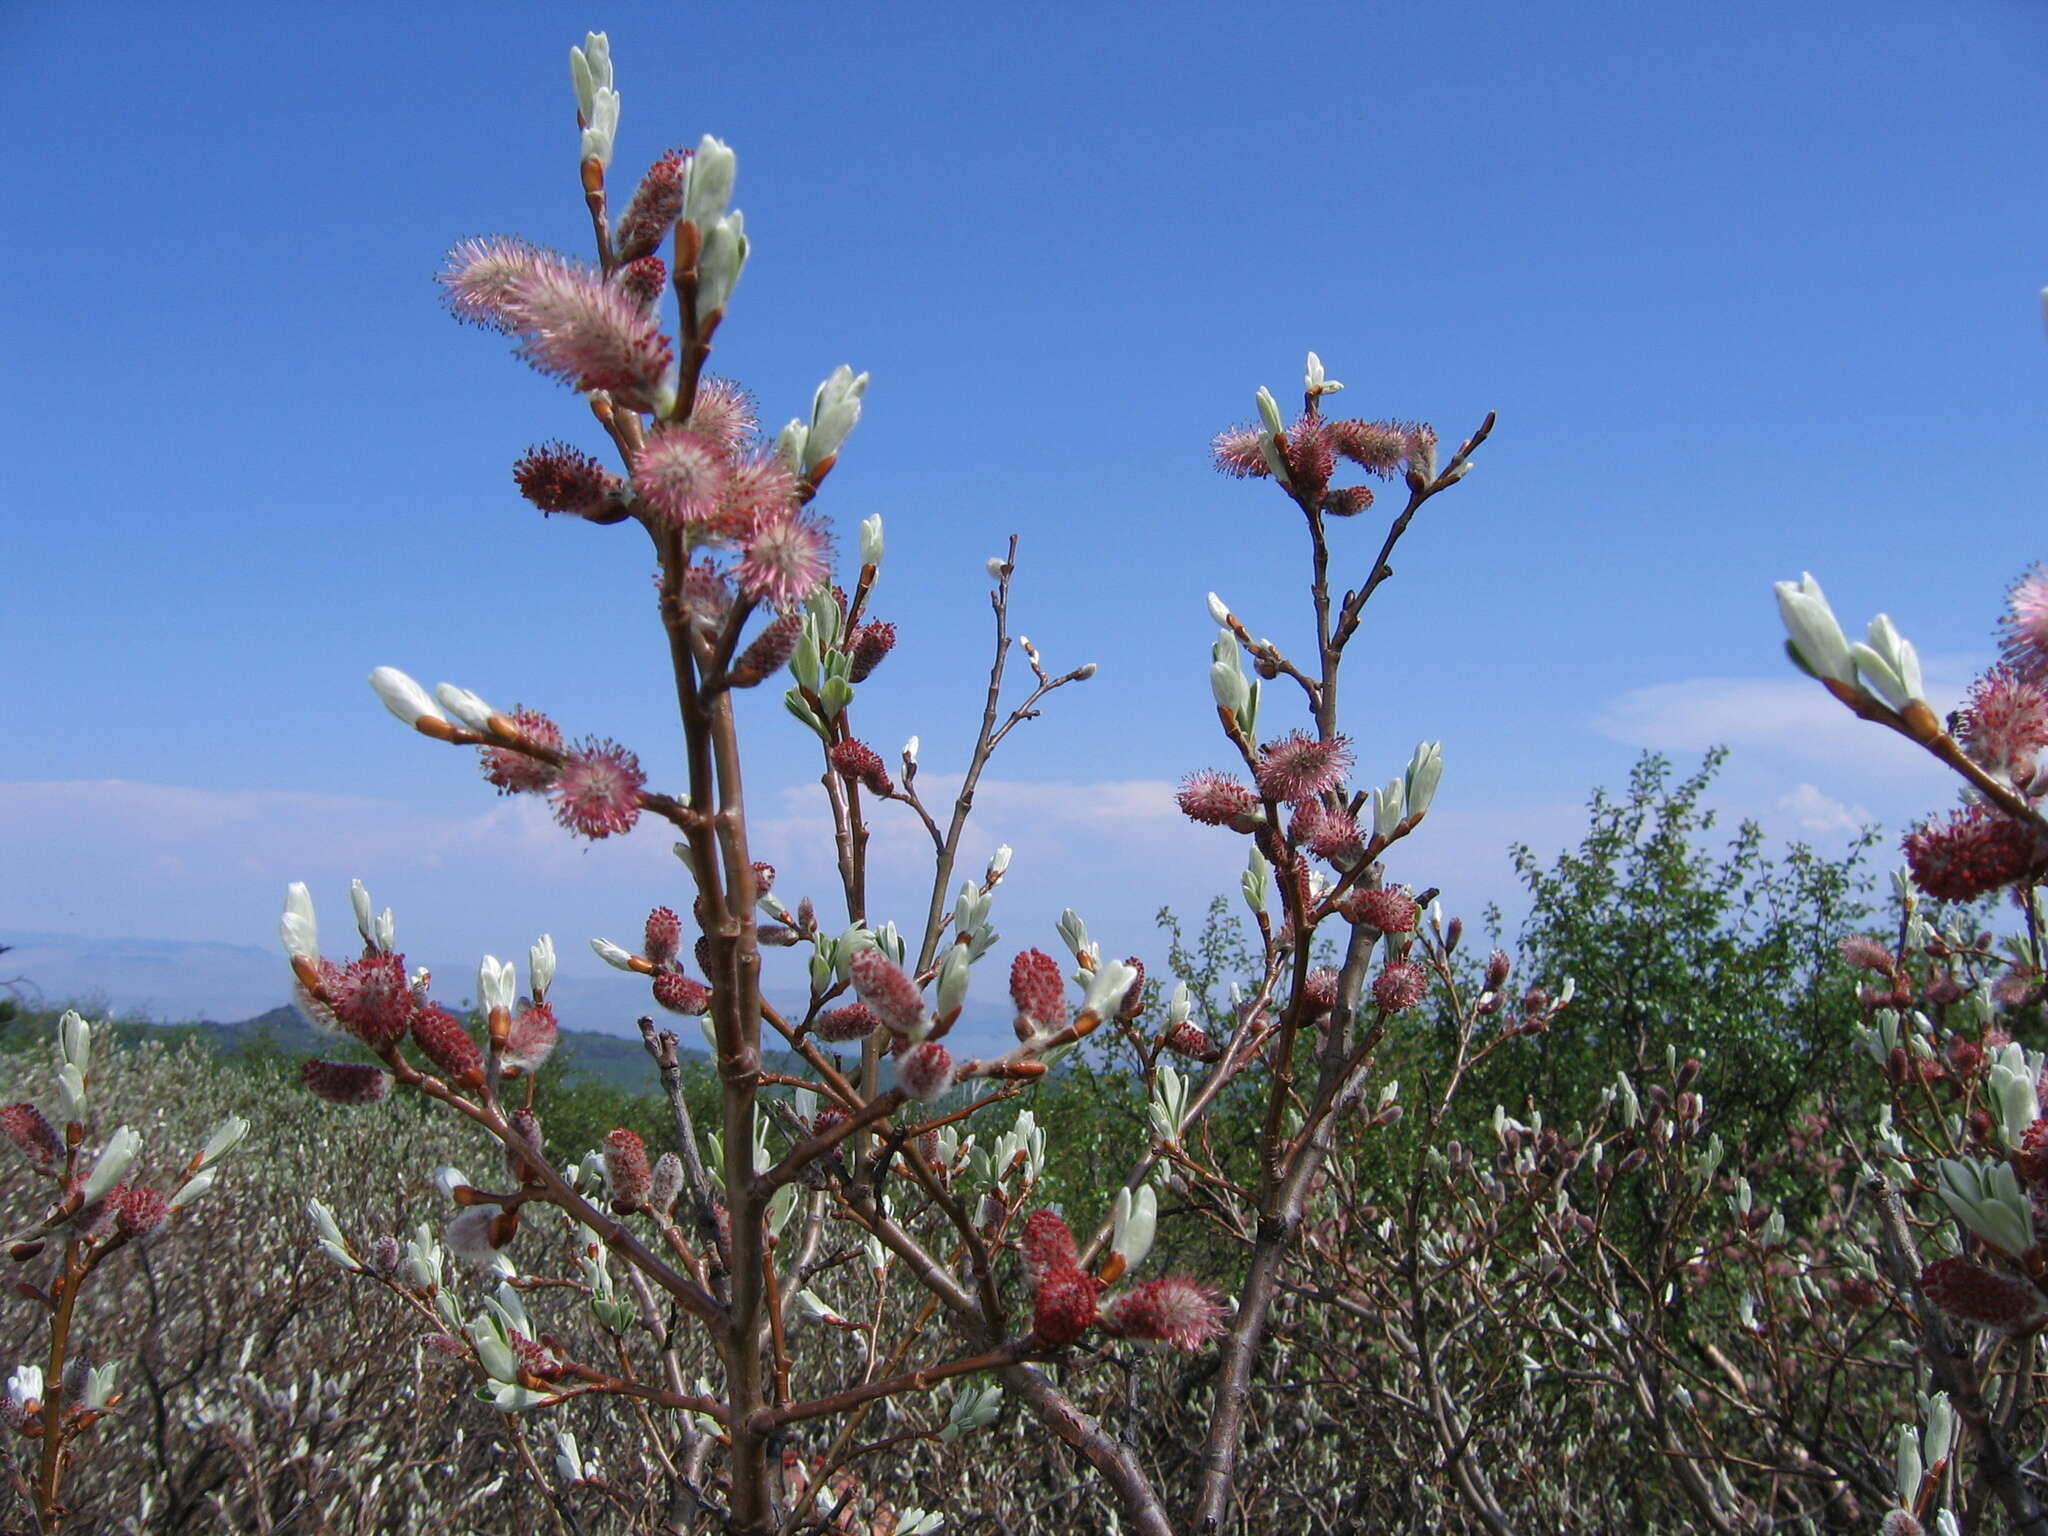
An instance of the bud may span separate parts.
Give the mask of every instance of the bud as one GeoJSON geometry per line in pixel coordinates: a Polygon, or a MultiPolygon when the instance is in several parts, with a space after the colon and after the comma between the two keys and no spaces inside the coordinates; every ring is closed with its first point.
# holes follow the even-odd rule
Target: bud
{"type": "Polygon", "coordinates": [[[1820,587],[1810,573],[1803,573],[1801,581],[1774,584],[1782,621],[1788,633],[1788,651],[1795,663],[1814,677],[1854,685],[1858,682],[1847,640],[1820,587]]]}
{"type": "Polygon", "coordinates": [[[743,215],[736,210],[720,219],[705,232],[699,263],[699,281],[696,293],[696,317],[701,327],[714,315],[722,313],[743,270],[749,250],[749,242],[744,233],[743,215]]]}
{"type": "Polygon", "coordinates": [[[445,718],[419,683],[398,669],[381,665],[369,675],[369,683],[390,712],[407,725],[417,728],[423,719],[445,724],[445,718]]]}
{"type": "Polygon", "coordinates": [[[811,418],[802,452],[801,469],[806,475],[814,473],[822,463],[835,457],[860,418],[862,397],[869,383],[869,374],[854,375],[849,365],[841,365],[820,385],[815,393],[811,418]]]}
{"type": "Polygon", "coordinates": [[[691,158],[684,181],[684,194],[681,221],[693,223],[707,233],[726,211],[736,177],[736,155],[725,143],[706,133],[691,158]]]}
{"type": "Polygon", "coordinates": [[[436,687],[435,696],[443,709],[464,725],[480,733],[491,734],[489,719],[498,712],[476,694],[443,681],[436,687]]]}
{"type": "Polygon", "coordinates": [[[859,530],[859,555],[862,566],[879,566],[883,559],[884,551],[883,522],[882,516],[878,513],[869,516],[861,522],[859,530]]]}
{"type": "Polygon", "coordinates": [[[141,1137],[124,1124],[109,1136],[79,1196],[81,1206],[90,1206],[109,1192],[133,1163],[140,1150],[141,1137]]]}
{"type": "Polygon", "coordinates": [[[648,1200],[649,1207],[658,1214],[665,1216],[671,1211],[683,1186],[685,1169],[680,1159],[674,1152],[665,1151],[656,1160],[652,1170],[648,1200]]]}
{"type": "Polygon", "coordinates": [[[552,984],[556,971],[556,953],[551,935],[543,934],[529,949],[529,978],[532,994],[537,1000],[542,998],[552,984]]]}
{"type": "Polygon", "coordinates": [[[302,881],[289,884],[279,929],[281,942],[289,958],[319,959],[317,923],[308,887],[302,881]]]}

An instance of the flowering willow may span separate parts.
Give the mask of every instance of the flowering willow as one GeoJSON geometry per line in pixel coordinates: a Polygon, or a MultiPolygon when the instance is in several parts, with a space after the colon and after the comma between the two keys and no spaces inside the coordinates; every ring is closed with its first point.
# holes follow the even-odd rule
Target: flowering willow
{"type": "MultiPolygon", "coordinates": [[[[970,1054],[953,1033],[999,939],[991,919],[1011,850],[956,883],[975,787],[999,744],[1094,665],[1057,670],[1008,626],[1018,540],[987,561],[994,629],[985,704],[949,807],[922,798],[919,737],[889,760],[857,731],[858,704],[900,639],[874,612],[886,550],[879,516],[838,540],[818,500],[862,415],[869,376],[842,365],[818,385],[807,412],[766,437],[746,391],[705,371],[749,252],[733,150],[714,136],[660,154],[616,217],[609,184],[622,112],[607,39],[594,33],[570,55],[593,253],[586,261],[505,236],[459,243],[439,279],[456,318],[512,338],[519,358],[578,393],[607,454],[555,439],[525,450],[512,478],[539,511],[644,534],[658,566],[655,608],[679,706],[685,753],[674,769],[528,703],[501,710],[467,690],[379,666],[370,682],[391,712],[426,738],[472,751],[497,792],[542,797],[566,832],[597,841],[661,820],[677,834],[678,896],[638,920],[638,946],[594,939],[600,958],[640,981],[657,1011],[700,1020],[719,1080],[718,1123],[700,1135],[682,1093],[676,1036],[640,1021],[672,1109],[675,1145],[658,1150],[624,1126],[579,1161],[556,1162],[534,1074],[557,1040],[552,939],[532,945],[525,969],[485,956],[471,1024],[434,1002],[434,978],[406,967],[392,918],[354,889],[359,953],[323,953],[309,891],[292,886],[281,931],[304,1012],[338,1036],[338,1059],[307,1063],[303,1085],[336,1103],[371,1106],[404,1087],[471,1119],[505,1148],[500,1170],[435,1175],[455,1213],[439,1228],[360,1247],[315,1203],[322,1251],[414,1309],[440,1353],[469,1362],[481,1397],[512,1416],[589,1398],[629,1404],[620,1432],[646,1436],[670,1513],[753,1533],[802,1523],[876,1403],[906,1398],[907,1438],[952,1444],[1014,1404],[1106,1477],[1134,1530],[1213,1529],[1230,1497],[1246,1387],[1304,1204],[1340,1118],[1359,1101],[1387,1021],[1422,1004],[1457,940],[1428,901],[1382,885],[1380,856],[1422,824],[1443,771],[1440,750],[1424,743],[1386,784],[1350,785],[1365,750],[1336,727],[1340,665],[1392,547],[1424,504],[1463,478],[1489,424],[1440,466],[1435,433],[1420,425],[1325,419],[1321,401],[1341,388],[1310,355],[1302,415],[1290,425],[1261,390],[1261,423],[1217,439],[1219,467],[1273,481],[1306,521],[1314,567],[1316,642],[1306,671],[1221,608],[1211,670],[1224,738],[1246,776],[1198,772],[1179,796],[1191,818],[1250,840],[1245,892],[1262,938],[1262,983],[1216,1037],[1192,1022],[1184,986],[1161,1009],[1141,960],[1106,952],[1071,910],[1058,925],[1059,954],[1026,948],[1005,967],[1015,1042],[970,1054]],[[1046,1135],[1020,1097],[1078,1043],[1108,1035],[1138,1052],[1153,1144],[1084,1209],[1058,1214],[1037,1198],[1046,1135]],[[1079,1408],[1056,1376],[1123,1349],[1207,1350],[1222,1341],[1222,1384],[1197,1487],[1170,1488],[1079,1408]],[[785,675],[786,730],[809,744],[832,821],[836,892],[785,893],[751,840],[732,694],[785,675]],[[1193,1179],[1253,1205],[1232,1220],[1257,1236],[1232,1274],[1140,1276],[1162,1219],[1160,1191],[1193,1179]],[[920,922],[885,922],[869,909],[868,817],[902,815],[932,846],[930,893],[920,922]],[[1371,489],[1333,484],[1340,459],[1408,488],[1367,579],[1333,600],[1329,524],[1367,511],[1371,489]],[[1263,1096],[1260,1188],[1240,1191],[1194,1155],[1194,1131],[1236,1080],[1263,1096]],[[797,950],[809,984],[801,1007],[780,1010],[762,993],[762,947],[797,950]],[[1259,691],[1257,677],[1300,682],[1309,723],[1261,737],[1259,691]],[[580,1351],[534,1314],[564,1299],[584,1304],[605,1345],[580,1351]],[[1340,969],[1310,963],[1324,927],[1344,934],[1340,969]],[[953,1407],[917,1428],[918,1397],[944,1384],[953,1407]],[[905,1285],[927,1298],[903,1318],[886,1304],[905,1285]],[[770,1070],[764,1037],[790,1054],[792,1071],[770,1070]]],[[[557,1470],[584,1485],[595,1449],[567,1439],[557,1470]]],[[[1388,1085],[1375,1123],[1399,1116],[1388,1085]]]]}
{"type": "Polygon", "coordinates": [[[1920,745],[1963,778],[1963,806],[1911,830],[1902,841],[1907,866],[1894,880],[1902,921],[1889,943],[1861,937],[1843,943],[1843,957],[1873,977],[1860,994],[1869,1018],[1860,1042],[1892,1085],[1875,1140],[1879,1163],[1869,1182],[1882,1223],[1878,1243],[1902,1313],[1913,1323],[1934,1404],[1921,1431],[1899,1428],[1897,1506],[1885,1520],[1885,1532],[1905,1536],[1956,1519],[1942,1504],[1952,1454],[1972,1456],[1971,1483],[1998,1500],[2015,1530],[2048,1536],[2048,1514],[2015,1457],[2011,1415],[1993,1404],[2024,1394],[2048,1311],[2048,1120],[2041,1101],[2047,1057],[2035,1050],[2048,967],[2043,928],[2048,926],[2048,630],[2048,574],[2036,567],[2014,584],[2000,622],[2001,660],[1975,681],[1960,709],[1944,721],[1926,700],[1917,651],[1884,614],[1871,621],[1864,641],[1849,642],[1815,578],[1776,585],[1790,658],[1851,711],[1920,745]],[[1946,914],[1929,903],[1970,903],[2006,894],[2021,913],[2020,931],[2001,946],[1968,912],[1946,914]],[[1971,1355],[1953,1336],[1955,1326],[2013,1341],[2003,1353],[1971,1355]],[[1938,1221],[1941,1252],[1930,1259],[1907,1213],[1912,1202],[1938,1221]]]}

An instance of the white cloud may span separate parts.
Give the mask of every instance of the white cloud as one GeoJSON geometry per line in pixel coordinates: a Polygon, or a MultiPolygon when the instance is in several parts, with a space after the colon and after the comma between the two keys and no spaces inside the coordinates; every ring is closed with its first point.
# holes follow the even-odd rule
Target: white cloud
{"type": "Polygon", "coordinates": [[[1803,830],[1815,834],[1840,833],[1854,834],[1877,819],[1862,805],[1850,805],[1827,794],[1812,783],[1801,783],[1776,802],[1778,808],[1790,815],[1803,830]]]}

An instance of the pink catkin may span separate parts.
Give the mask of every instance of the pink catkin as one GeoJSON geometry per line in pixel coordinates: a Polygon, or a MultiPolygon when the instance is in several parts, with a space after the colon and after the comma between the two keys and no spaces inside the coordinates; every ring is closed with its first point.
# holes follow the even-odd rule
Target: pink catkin
{"type": "Polygon", "coordinates": [[[1110,1328],[1123,1336],[1166,1343],[1176,1349],[1194,1352],[1222,1333],[1224,1313],[1209,1290],[1183,1277],[1166,1277],[1141,1284],[1109,1306],[1104,1319],[1110,1328]]]}
{"type": "Polygon", "coordinates": [[[330,1102],[348,1105],[361,1105],[379,1102],[388,1095],[392,1079],[382,1070],[365,1065],[313,1059],[302,1062],[300,1072],[302,1084],[314,1095],[330,1102]]]}
{"type": "Polygon", "coordinates": [[[397,1043],[407,1033],[415,1007],[401,955],[382,953],[362,957],[337,971],[325,981],[326,997],[336,1017],[352,1036],[376,1051],[397,1043]]]}
{"type": "Polygon", "coordinates": [[[1928,1265],[1921,1271],[1921,1285],[1929,1300],[1949,1316],[2007,1333],[2031,1332],[2048,1319],[2048,1302],[2031,1283],[2003,1275],[1967,1258],[1947,1258],[1928,1265]]]}
{"type": "Polygon", "coordinates": [[[1078,1267],[1078,1252],[1070,1228],[1055,1211],[1044,1209],[1035,1212],[1026,1220],[1020,1240],[1020,1253],[1027,1278],[1034,1287],[1055,1270],[1078,1267]]]}
{"type": "Polygon", "coordinates": [[[587,738],[571,750],[550,791],[557,821],[569,830],[595,840],[630,831],[640,815],[639,798],[645,782],[636,755],[613,741],[587,738]]]}
{"type": "Polygon", "coordinates": [[[1261,793],[1272,799],[1289,802],[1311,799],[1339,786],[1352,761],[1348,740],[1341,735],[1322,740],[1295,730],[1261,747],[1255,771],[1261,793]]]}
{"type": "Polygon", "coordinates": [[[610,504],[622,489],[623,482],[586,453],[558,441],[533,446],[514,466],[513,476],[523,496],[543,513],[595,514],[610,504]]]}
{"type": "Polygon", "coordinates": [[[1938,900],[1971,901],[2004,888],[2025,876],[2041,860],[2041,844],[2030,828],[1984,805],[1971,805],[1939,822],[1927,822],[1905,836],[1902,847],[1915,882],[1924,893],[1938,900]]]}
{"type": "Polygon", "coordinates": [[[883,1025],[881,1019],[864,1004],[855,1003],[821,1013],[814,1022],[813,1028],[818,1037],[830,1043],[846,1043],[865,1038],[883,1025]]]}
{"type": "Polygon", "coordinates": [[[1026,1033],[1026,1021],[1031,1027],[1028,1032],[1033,1034],[1066,1022],[1065,982],[1058,964],[1052,957],[1034,947],[1017,954],[1013,961],[1010,976],[1010,993],[1018,1014],[1020,1034],[1026,1033]]]}
{"type": "Polygon", "coordinates": [[[63,1155],[64,1145],[62,1138],[43,1112],[32,1103],[22,1102],[0,1108],[0,1128],[31,1161],[39,1166],[47,1166],[63,1155]]]}
{"type": "Polygon", "coordinates": [[[656,1002],[668,1011],[684,1016],[701,1015],[708,1010],[712,997],[711,989],[703,983],[679,972],[665,972],[653,977],[652,993],[656,1002]]]}
{"type": "Polygon", "coordinates": [[[1212,451],[1215,467],[1223,473],[1240,478],[1269,477],[1271,472],[1261,445],[1266,433],[1261,426],[1245,425],[1227,429],[1212,439],[1212,451]]]}
{"type": "Polygon", "coordinates": [[[850,962],[852,980],[860,1000],[877,1015],[885,1026],[899,1034],[911,1034],[918,1028],[926,1014],[922,999],[913,981],[877,948],[863,947],[856,950],[850,962]]]}
{"type": "MultiPolygon", "coordinates": [[[[509,748],[485,747],[480,754],[483,776],[503,794],[544,791],[555,782],[559,770],[553,764],[509,748]]],[[[563,742],[559,727],[545,715],[529,709],[515,708],[509,718],[525,740],[550,751],[561,751],[563,742]]]]}
{"type": "Polygon", "coordinates": [[[615,1206],[628,1209],[635,1208],[645,1202],[652,1188],[652,1171],[643,1139],[630,1129],[611,1130],[603,1139],[602,1154],[605,1170],[612,1189],[615,1206]]]}
{"type": "Polygon", "coordinates": [[[457,1082],[481,1082],[483,1063],[481,1051],[460,1020],[445,1010],[432,1006],[417,1009],[412,1018],[411,1032],[414,1045],[446,1076],[457,1082]]]}
{"type": "Polygon", "coordinates": [[[544,264],[519,283],[507,312],[512,328],[522,336],[520,355],[537,370],[583,391],[604,390],[628,410],[651,410],[658,406],[672,359],[672,347],[655,320],[630,293],[608,284],[586,268],[544,264]]]}
{"type": "Polygon", "coordinates": [[[2024,573],[2008,592],[2006,611],[2001,617],[1999,627],[2003,659],[2020,677],[2035,683],[2048,684],[2048,567],[2036,566],[2024,573]]]}
{"type": "Polygon", "coordinates": [[[647,918],[644,931],[643,956],[658,965],[674,959],[679,951],[681,935],[681,918],[672,908],[661,906],[652,910],[647,918]]]}
{"type": "Polygon", "coordinates": [[[731,672],[732,681],[739,686],[753,686],[780,671],[788,662],[801,635],[802,616],[793,612],[779,616],[761,631],[736,660],[731,672]]]}
{"type": "Polygon", "coordinates": [[[1421,966],[1411,961],[1397,960],[1387,964],[1373,982],[1372,993],[1375,1004],[1389,1013],[1403,1012],[1414,1007],[1422,1001],[1427,989],[1428,976],[1421,966]]]}
{"type": "Polygon", "coordinates": [[[704,525],[717,515],[728,488],[730,473],[726,452],[710,438],[687,428],[663,427],[651,434],[634,465],[634,486],[641,499],[672,527],[686,528],[704,525]]]}
{"type": "Polygon", "coordinates": [[[2041,680],[2025,678],[2010,666],[1996,666],[1975,682],[1959,714],[1959,739],[1970,757],[1989,771],[2023,787],[2034,777],[2043,747],[2048,747],[2048,692],[2041,680]]]}
{"type": "Polygon", "coordinates": [[[896,1061],[897,1084],[913,1099],[922,1103],[930,1103],[943,1095],[953,1080],[954,1064],[948,1049],[938,1041],[928,1040],[909,1047],[896,1061]]]}
{"type": "Polygon", "coordinates": [[[1094,1278],[1076,1267],[1054,1269],[1040,1281],[1033,1296],[1033,1327],[1040,1339],[1055,1346],[1071,1343],[1096,1322],[1098,1285],[1094,1278]]]}
{"type": "Polygon", "coordinates": [[[1184,1021],[1170,1028],[1161,1043],[1176,1054],[1201,1063],[1212,1063],[1220,1059],[1223,1049],[1203,1030],[1190,1022],[1184,1021]]]}
{"type": "Polygon", "coordinates": [[[1406,888],[1400,886],[1383,889],[1369,889],[1356,892],[1349,903],[1349,912],[1353,919],[1384,934],[1406,934],[1414,930],[1418,915],[1417,904],[1406,888]]]}
{"type": "Polygon", "coordinates": [[[1410,451],[1410,430],[1395,422],[1373,422],[1346,419],[1328,422],[1328,435],[1331,446],[1337,453],[1371,473],[1383,477],[1391,477],[1410,451]]]}
{"type": "Polygon", "coordinates": [[[525,1003],[513,1016],[500,1058],[503,1065],[510,1070],[530,1072],[537,1070],[551,1055],[558,1041],[558,1026],[552,1005],[545,1003],[525,1003]]]}
{"type": "Polygon", "coordinates": [[[752,396],[742,387],[729,379],[710,377],[700,382],[688,421],[690,429],[713,441],[730,456],[739,454],[751,440],[759,424],[752,396]]]}
{"type": "Polygon", "coordinates": [[[758,520],[743,541],[741,560],[735,569],[735,578],[746,595],[778,611],[794,608],[828,577],[830,546],[822,525],[804,512],[790,510],[758,520]]]}
{"type": "Polygon", "coordinates": [[[520,291],[543,269],[567,267],[566,258],[515,238],[495,236],[462,241],[451,251],[437,280],[442,284],[451,309],[459,320],[502,332],[518,330],[517,310],[520,291]]]}
{"type": "Polygon", "coordinates": [[[1175,798],[1182,813],[1198,823],[1216,826],[1235,826],[1256,817],[1259,809],[1258,800],[1249,787],[1232,777],[1212,770],[1204,770],[1185,778],[1175,798]]]}
{"type": "Polygon", "coordinates": [[[885,798],[894,793],[894,785],[878,753],[864,742],[849,738],[833,745],[827,752],[827,758],[833,768],[841,777],[866,789],[872,794],[885,798]]]}
{"type": "Polygon", "coordinates": [[[656,251],[682,208],[684,173],[689,156],[687,150],[669,149],[655,162],[640,182],[616,228],[613,242],[617,260],[628,263],[656,251]]]}
{"type": "Polygon", "coordinates": [[[154,1188],[138,1186],[124,1190],[116,1211],[116,1220],[121,1230],[134,1237],[146,1236],[160,1226],[168,1214],[169,1204],[167,1197],[154,1188]]]}

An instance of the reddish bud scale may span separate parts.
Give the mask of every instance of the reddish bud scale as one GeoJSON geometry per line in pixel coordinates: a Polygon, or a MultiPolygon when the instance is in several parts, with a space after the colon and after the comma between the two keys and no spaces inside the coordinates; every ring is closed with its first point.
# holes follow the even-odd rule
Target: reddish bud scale
{"type": "Polygon", "coordinates": [[[857,626],[852,633],[847,649],[850,661],[849,679],[855,683],[864,681],[896,645],[897,635],[895,624],[885,621],[872,621],[857,626]]]}
{"type": "Polygon", "coordinates": [[[1056,1026],[1066,1020],[1065,983],[1059,964],[1050,956],[1034,947],[1019,953],[1012,962],[1010,977],[1010,993],[1019,1017],[1019,1034],[1027,1037],[1041,1029],[1056,1026]],[[1026,1029],[1027,1022],[1035,1028],[1026,1029]]]}
{"type": "Polygon", "coordinates": [[[712,991],[707,985],[679,972],[664,972],[653,977],[652,991],[655,1001],[667,1011],[687,1016],[704,1014],[711,1005],[712,991]]]}
{"type": "Polygon", "coordinates": [[[813,1030],[819,1038],[831,1043],[845,1043],[862,1039],[882,1026],[882,1020],[871,1010],[860,1002],[827,1011],[817,1017],[813,1024],[813,1030]]]}
{"type": "Polygon", "coordinates": [[[419,1050],[450,1079],[462,1083],[482,1081],[482,1052],[455,1016],[437,1007],[416,1009],[411,1024],[412,1039],[419,1050]]]}
{"type": "Polygon", "coordinates": [[[645,925],[643,951],[644,957],[658,965],[674,959],[679,951],[681,935],[681,918],[671,909],[663,905],[650,912],[645,925]]]}
{"type": "Polygon", "coordinates": [[[29,1159],[38,1166],[47,1166],[64,1153],[63,1139],[47,1117],[33,1103],[23,1102],[0,1108],[0,1128],[29,1159]]]}
{"type": "Polygon", "coordinates": [[[860,785],[876,796],[885,797],[893,793],[894,786],[879,755],[869,746],[855,739],[849,739],[835,744],[828,750],[827,757],[833,769],[844,779],[860,785]]]}
{"type": "Polygon", "coordinates": [[[906,1035],[914,1031],[923,1020],[925,1012],[921,997],[913,981],[877,948],[856,949],[850,964],[852,980],[860,1000],[892,1031],[906,1035]]]}
{"type": "Polygon", "coordinates": [[[1069,1267],[1052,1271],[1039,1283],[1033,1298],[1033,1327],[1039,1338],[1049,1344],[1062,1345],[1073,1342],[1097,1320],[1097,1283],[1094,1278],[1077,1268],[1069,1267]]]}
{"type": "MultiPolygon", "coordinates": [[[[552,764],[508,748],[486,747],[479,753],[485,778],[503,794],[543,791],[553,784],[558,771],[552,764]]],[[[518,708],[510,717],[522,737],[538,746],[555,751],[561,750],[563,740],[559,727],[546,716],[536,711],[518,708]]]]}
{"type": "Polygon", "coordinates": [[[313,1059],[302,1063],[300,1071],[302,1084],[317,1097],[339,1104],[360,1105],[379,1102],[388,1095],[392,1079],[380,1069],[364,1065],[313,1059]]]}
{"type": "Polygon", "coordinates": [[[635,1209],[646,1201],[652,1189],[652,1172],[644,1142],[636,1132],[621,1128],[609,1132],[603,1139],[603,1163],[612,1189],[615,1208],[635,1209]]]}
{"type": "Polygon", "coordinates": [[[1920,1281],[1928,1299],[1950,1317],[2013,1334],[2032,1331],[2048,1320],[2048,1300],[2029,1282],[2003,1275],[1967,1258],[1947,1258],[1924,1267],[1920,1281]]]}
{"type": "Polygon", "coordinates": [[[1211,1292],[1183,1277],[1166,1277],[1141,1284],[1112,1304],[1104,1318],[1109,1329],[1126,1337],[1162,1342],[1182,1351],[1197,1351],[1223,1331],[1223,1311],[1211,1292]]]}

